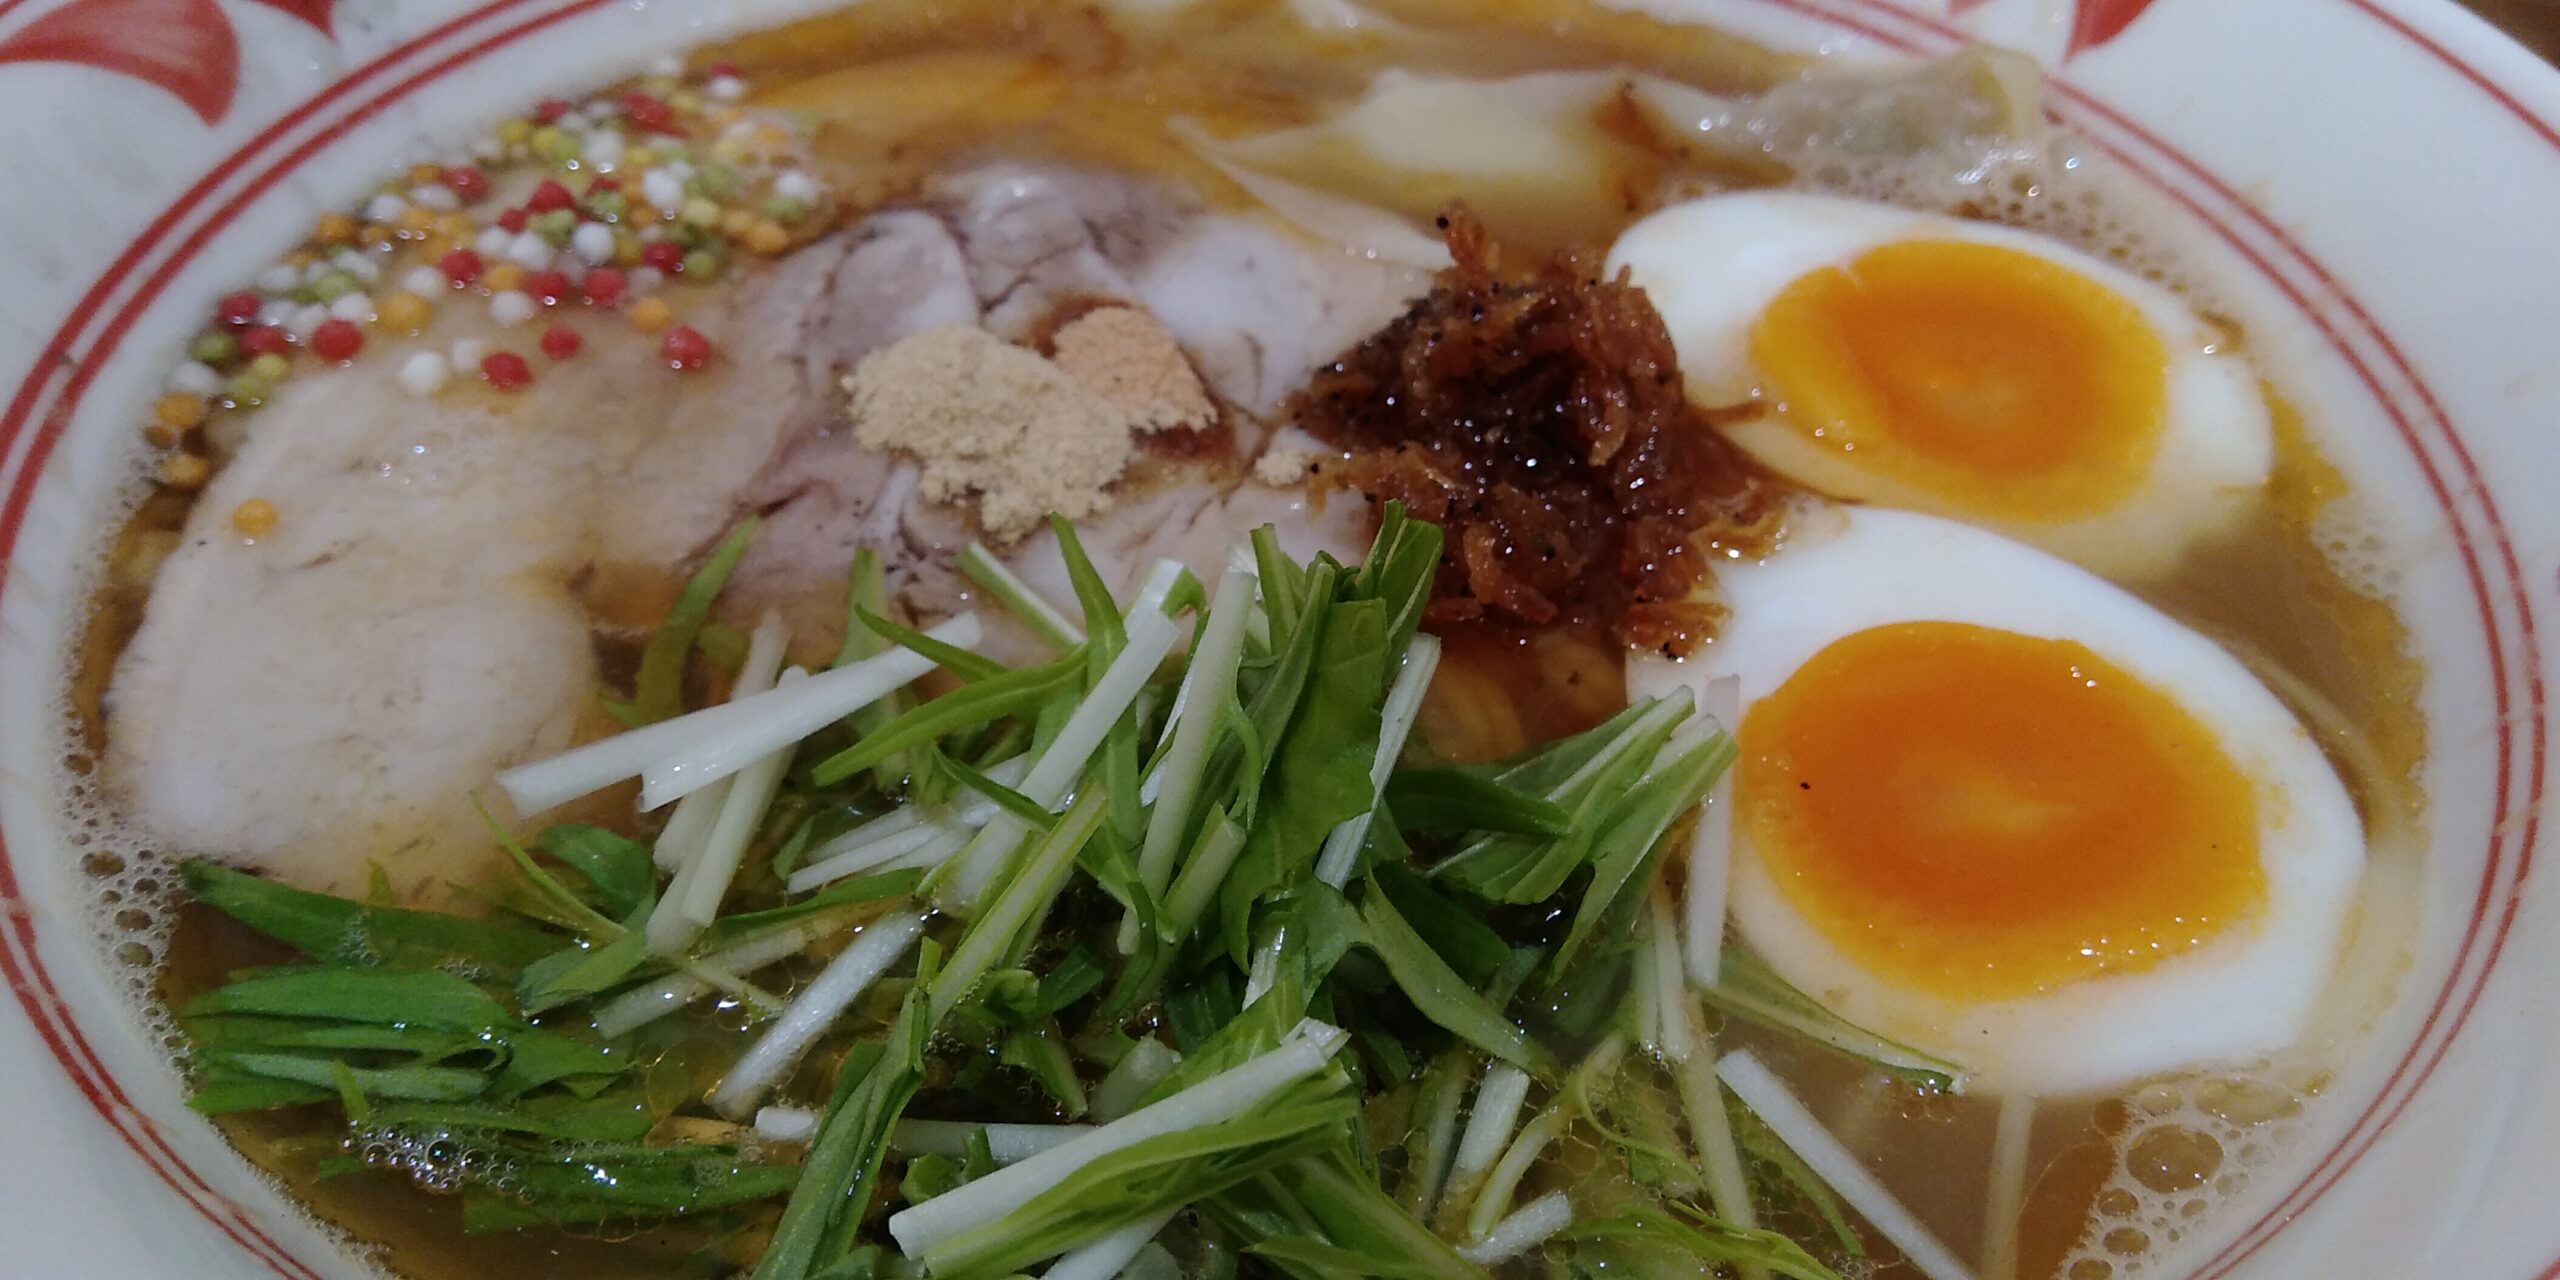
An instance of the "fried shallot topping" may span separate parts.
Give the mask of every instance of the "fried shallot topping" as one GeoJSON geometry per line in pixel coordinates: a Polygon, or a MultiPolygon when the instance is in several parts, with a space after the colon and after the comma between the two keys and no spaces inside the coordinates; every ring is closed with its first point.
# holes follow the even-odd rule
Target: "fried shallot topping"
{"type": "Polygon", "coordinates": [[[1774,493],[1686,398],[1668,333],[1645,294],[1624,279],[1598,280],[1581,256],[1561,252],[1528,278],[1504,279],[1482,226],[1460,208],[1440,220],[1455,264],[1411,310],[1320,371],[1292,406],[1300,426],[1350,456],[1321,466],[1316,479],[1357,491],[1372,504],[1393,500],[1447,529],[1447,544],[1427,616],[1432,623],[1508,627],[1597,622],[1630,646],[1684,654],[1711,635],[1722,611],[1699,591],[1710,577],[1707,548],[1764,543],[1774,526],[1774,493]]]}

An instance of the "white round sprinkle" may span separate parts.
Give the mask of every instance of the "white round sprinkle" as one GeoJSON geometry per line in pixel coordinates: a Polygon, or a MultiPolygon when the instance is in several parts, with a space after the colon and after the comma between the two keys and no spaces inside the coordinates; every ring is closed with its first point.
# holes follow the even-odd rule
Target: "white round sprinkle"
{"type": "Polygon", "coordinates": [[[371,254],[351,249],[338,251],[333,260],[337,267],[367,284],[379,283],[382,273],[378,259],[371,254]]]}
{"type": "Polygon", "coordinates": [[[415,396],[430,396],[441,390],[449,379],[451,368],[445,356],[434,351],[419,351],[409,356],[398,369],[397,379],[402,389],[415,396]]]}
{"type": "Polygon", "coordinates": [[[553,124],[565,132],[576,132],[588,128],[593,122],[592,116],[585,108],[574,108],[562,114],[553,124]]]}
{"type": "Polygon", "coordinates": [[[656,267],[642,266],[630,271],[626,278],[626,293],[643,294],[653,292],[663,285],[665,277],[663,272],[656,267]]]}
{"type": "Polygon", "coordinates": [[[407,209],[409,203],[398,196],[387,192],[374,196],[366,205],[365,216],[368,220],[376,222],[387,222],[397,218],[407,209]]]}
{"type": "Polygon", "coordinates": [[[421,207],[436,211],[451,211],[459,208],[461,204],[460,196],[449,187],[441,183],[421,184],[411,189],[410,199],[421,207]]]}
{"type": "Polygon", "coordinates": [[[431,298],[451,288],[449,280],[442,271],[433,266],[422,265],[412,269],[402,277],[401,286],[404,290],[424,298],[431,298]]]}
{"type": "Polygon", "coordinates": [[[746,86],[742,80],[735,76],[724,75],[711,78],[706,87],[706,93],[713,100],[723,102],[733,102],[744,96],[746,86]]]}
{"type": "Polygon", "coordinates": [[[587,134],[582,150],[582,157],[592,165],[609,167],[620,163],[625,149],[625,139],[620,132],[607,127],[597,129],[587,134]]]}
{"type": "Polygon", "coordinates": [[[299,308],[285,322],[286,330],[297,339],[306,340],[332,315],[328,306],[313,304],[299,308]]]}
{"type": "Polygon", "coordinates": [[[260,305],[258,323],[265,326],[277,326],[286,324],[298,310],[298,304],[286,299],[269,299],[260,305]]]}
{"type": "Polygon", "coordinates": [[[223,377],[209,366],[198,361],[188,360],[179,362],[169,373],[167,384],[171,390],[201,395],[212,395],[220,391],[224,384],[223,377]]]}
{"type": "Polygon", "coordinates": [[[663,167],[680,183],[687,182],[696,172],[695,167],[689,161],[678,160],[670,162],[663,167]]]}
{"type": "Polygon", "coordinates": [[[328,258],[316,258],[303,267],[303,282],[314,283],[334,270],[338,269],[335,263],[328,258]]]}
{"type": "Polygon", "coordinates": [[[475,338],[464,338],[455,341],[449,349],[449,359],[454,368],[476,368],[486,352],[486,342],[475,338]]]}
{"type": "Polygon", "coordinates": [[[684,61],[679,55],[663,55],[650,62],[649,74],[656,76],[681,76],[685,69],[684,61]]]}
{"type": "Polygon", "coordinates": [[[599,223],[586,223],[579,226],[571,237],[571,250],[586,264],[601,264],[611,260],[615,251],[615,239],[609,227],[599,223]]]}
{"type": "Polygon", "coordinates": [[[493,134],[475,139],[471,145],[471,152],[476,159],[487,161],[500,159],[507,154],[507,144],[493,134]]]}
{"type": "Polygon", "coordinates": [[[489,309],[492,319],[502,326],[512,327],[527,322],[539,312],[541,306],[531,295],[521,290],[506,290],[495,294],[490,298],[489,309]]]}
{"type": "Polygon", "coordinates": [[[301,283],[300,270],[289,264],[280,264],[261,272],[254,282],[259,290],[266,293],[280,293],[289,291],[301,283]]]}
{"type": "Polygon", "coordinates": [[[517,234],[510,240],[504,251],[506,258],[530,270],[542,269],[550,265],[554,251],[550,243],[538,234],[528,230],[517,234]]]}
{"type": "Polygon", "coordinates": [[[823,196],[823,187],[814,176],[803,170],[787,170],[775,178],[773,192],[776,196],[807,204],[814,204],[823,196]]]}
{"type": "Polygon", "coordinates": [[[334,318],[358,322],[369,322],[375,315],[374,301],[368,294],[358,291],[342,295],[328,306],[328,314],[334,318]]]}
{"type": "Polygon", "coordinates": [[[473,248],[482,258],[495,258],[505,255],[514,237],[502,228],[492,226],[482,230],[473,242],[473,248]]]}
{"type": "Polygon", "coordinates": [[[648,202],[669,213],[681,203],[684,197],[682,180],[665,167],[650,169],[642,178],[642,191],[648,202]]]}

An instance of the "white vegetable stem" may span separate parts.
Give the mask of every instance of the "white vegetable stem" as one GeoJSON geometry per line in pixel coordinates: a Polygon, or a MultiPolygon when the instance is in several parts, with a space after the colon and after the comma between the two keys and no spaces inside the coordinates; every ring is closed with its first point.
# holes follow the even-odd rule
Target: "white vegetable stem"
{"type": "Polygon", "coordinates": [[[2036,1099],[2021,1095],[2010,1095],[2002,1099],[1995,1128],[1984,1225],[1983,1274],[1990,1280],[2015,1280],[2018,1267],[2018,1227],[2026,1189],[2028,1158],[2036,1099]]]}
{"type": "Polygon", "coordinates": [[[1180,1210],[1180,1205],[1148,1216],[1104,1235],[1065,1254],[1043,1274],[1043,1280],[1115,1280],[1180,1210]]]}
{"type": "Polygon", "coordinates": [[[1651,990],[1657,1003],[1654,1016],[1655,1046],[1665,1058],[1675,1063],[1685,1062],[1695,1049],[1687,1012],[1687,991],[1683,980],[1677,928],[1669,903],[1657,892],[1648,897],[1649,929],[1648,943],[1652,975],[1651,990]]]}
{"type": "Polygon", "coordinates": [[[957,559],[957,568],[1021,617],[1024,623],[1061,651],[1085,641],[1081,628],[980,542],[973,540],[957,559]]]}
{"type": "Polygon", "coordinates": [[[1374,800],[1370,809],[1337,825],[1329,834],[1316,863],[1316,876],[1329,886],[1339,889],[1348,881],[1382,798],[1382,793],[1416,721],[1424,695],[1440,659],[1440,643],[1436,637],[1417,634],[1407,646],[1399,670],[1388,691],[1381,715],[1381,733],[1370,772],[1374,800]]]}
{"type": "MultiPolygon", "coordinates": [[[[1175,623],[1159,612],[1135,616],[1127,628],[1127,642],[1027,773],[1017,790],[1034,803],[1055,811],[1085,771],[1105,738],[1168,653],[1179,631],[1175,623]]],[[[1011,815],[998,813],[951,863],[952,878],[945,891],[955,905],[973,904],[1030,828],[1011,815]]]]}
{"type": "Polygon", "coordinates": [[[1542,1243],[1572,1224],[1573,1212],[1568,1198],[1563,1191],[1553,1191],[1504,1218],[1480,1239],[1459,1249],[1461,1256],[1480,1265],[1491,1265],[1509,1260],[1542,1243]]]}
{"type": "Polygon", "coordinates": [[[924,929],[922,915],[906,911],[876,918],[796,997],[777,1020],[736,1063],[710,1096],[714,1109],[733,1120],[745,1120],[753,1111],[757,1102],[858,997],[909,949],[924,929]]]}
{"type": "Polygon", "coordinates": [[[1528,1074],[1506,1063],[1495,1062],[1488,1064],[1450,1169],[1446,1186],[1453,1189],[1465,1186],[1493,1164],[1508,1143],[1530,1086],[1528,1074]]]}
{"type": "MultiPolygon", "coordinates": [[[[688,763],[680,791],[662,786],[654,799],[644,792],[644,807],[655,808],[739,769],[771,749],[793,743],[934,669],[933,661],[901,648],[818,675],[797,691],[768,691],[635,729],[500,774],[496,780],[525,817],[663,765],[688,763]],[[730,764],[725,773],[714,774],[700,764],[703,753],[715,747],[730,764]]],[[[971,648],[981,642],[984,632],[974,616],[962,614],[925,632],[954,647],[971,648]]]]}
{"type": "MultiPolygon", "coordinates": [[[[903,806],[811,849],[806,864],[793,872],[785,884],[788,892],[798,893],[894,862],[906,866],[936,850],[944,857],[960,848],[999,811],[994,801],[974,796],[967,802],[939,815],[914,804],[903,806]]],[[[994,781],[1010,787],[1019,783],[1029,764],[1027,756],[1015,756],[989,767],[985,772],[994,781]]]]}
{"type": "Polygon", "coordinates": [[[1182,1054],[1150,1036],[1137,1040],[1094,1088],[1090,1102],[1090,1113],[1098,1120],[1107,1122],[1128,1114],[1144,1096],[1178,1067],[1182,1054]]]}
{"type": "MultiPolygon", "coordinates": [[[[1733,814],[1733,769],[1728,768],[1716,779],[1698,813],[1688,853],[1684,911],[1685,957],[1689,983],[1711,987],[1718,981],[1728,900],[1733,814]]],[[[1738,676],[1723,676],[1707,682],[1701,709],[1729,734],[1738,734],[1740,698],[1738,676]]]]}
{"type": "MultiPolygon", "coordinates": [[[[892,1128],[890,1146],[909,1155],[940,1155],[957,1158],[967,1155],[969,1134],[985,1130],[989,1154],[999,1165],[1014,1163],[1094,1130],[1092,1125],[993,1123],[984,1125],[962,1121],[901,1120],[892,1128]]],[[[823,1115],[816,1109],[768,1106],[758,1109],[754,1124],[759,1135],[773,1141],[796,1142],[813,1138],[823,1115]]]]}
{"type": "MultiPolygon", "coordinates": [[[[642,809],[654,809],[737,772],[769,752],[789,746],[888,695],[935,669],[938,664],[913,650],[897,647],[812,677],[804,689],[788,693],[779,690],[763,699],[711,710],[732,715],[643,770],[642,809]],[[749,708],[758,712],[752,716],[733,714],[749,708]]],[[[927,631],[925,635],[962,649],[971,648],[982,640],[982,628],[974,616],[964,614],[927,631]]]]}
{"type": "MultiPolygon", "coordinates": [[[[700,851],[681,868],[648,921],[647,941],[652,954],[671,955],[686,947],[713,921],[794,755],[792,746],[785,746],[768,754],[731,779],[723,789],[722,804],[700,851]]],[[[783,691],[797,688],[810,678],[804,670],[786,669],[775,687],[783,691]]]]}
{"type": "Polygon", "coordinates": [[[1770,1070],[1746,1049],[1725,1056],[1717,1065],[1720,1078],[1821,1180],[1900,1250],[1913,1267],[1932,1280],[1974,1280],[1971,1272],[1828,1131],[1770,1070]]]}
{"type": "MultiPolygon", "coordinates": [[[[692,972],[679,972],[614,998],[598,1009],[595,1020],[598,1033],[611,1040],[680,1009],[718,989],[714,983],[692,972]]],[[[800,922],[762,934],[701,958],[698,967],[742,976],[804,951],[818,941],[847,927],[841,916],[800,922]]]]}
{"type": "Polygon", "coordinates": [[[1172,877],[1175,856],[1187,826],[1199,782],[1221,714],[1234,691],[1247,617],[1258,581],[1251,572],[1232,569],[1219,582],[1179,691],[1163,772],[1139,856],[1139,874],[1150,894],[1161,898],[1172,877]]]}
{"type": "MultiPolygon", "coordinates": [[[[695,793],[676,806],[652,851],[654,863],[662,870],[674,874],[697,859],[721,810],[728,784],[724,782],[695,793]]],[[[777,612],[767,611],[751,635],[748,651],[734,680],[727,701],[731,703],[775,687],[788,644],[788,631],[777,612]]]]}
{"type": "Polygon", "coordinates": [[[1157,1137],[1232,1119],[1293,1082],[1322,1070],[1349,1035],[1337,1028],[1305,1021],[1275,1049],[1064,1144],[895,1214],[887,1226],[903,1252],[917,1258],[962,1232],[997,1221],[1065,1181],[1099,1158],[1157,1137]]]}

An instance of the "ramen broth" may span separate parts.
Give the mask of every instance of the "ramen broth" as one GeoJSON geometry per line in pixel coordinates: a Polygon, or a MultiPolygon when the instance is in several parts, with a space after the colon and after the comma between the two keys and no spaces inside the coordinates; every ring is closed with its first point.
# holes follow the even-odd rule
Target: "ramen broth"
{"type": "MultiPolygon", "coordinates": [[[[1287,7],[1206,2],[1165,14],[1127,17],[1088,7],[891,0],[696,52],[694,64],[734,63],[757,105],[814,122],[813,163],[850,215],[913,196],[932,175],[985,159],[1028,158],[1166,178],[1238,210],[1253,205],[1198,144],[1325,120],[1390,69],[1481,77],[1561,70],[1635,70],[1732,96],[1766,91],[1806,65],[1723,33],[1551,0],[1456,6],[1389,0],[1342,27],[1309,26],[1287,7]]],[[[2280,400],[2276,477],[2258,511],[2160,578],[2123,584],[2241,654],[2313,727],[2356,796],[2371,836],[2372,886],[2402,880],[2414,849],[2415,769],[2424,745],[2413,697],[2420,677],[2343,483],[2280,400]]],[[[2300,1116],[2383,993],[2339,989],[2315,1039],[2257,1076],[2149,1087],[2128,1097],[2046,1099],[2035,1105],[2015,1274],[2090,1280],[2131,1273],[2186,1232],[2214,1230],[2216,1206],[2282,1167],[2300,1116]]],[[[760,1228],[727,1238],[680,1222],[625,1232],[543,1228],[469,1237],[461,1231],[458,1197],[433,1194],[393,1169],[336,1170],[341,1130],[321,1106],[228,1116],[220,1122],[242,1152],[391,1273],[433,1280],[525,1270],[576,1277],[706,1275],[749,1262],[760,1228]]],[[[1453,196],[1466,198],[1507,253],[1525,261],[1559,247],[1597,252],[1667,195],[1792,183],[1909,199],[1911,175],[1889,169],[1797,172],[1786,158],[1690,145],[1623,101],[1593,118],[1609,180],[1601,197],[1556,202],[1536,180],[1416,184],[1371,172],[1349,155],[1305,158],[1298,179],[1420,218],[1453,196]]],[[[1997,1101],[1919,1094],[1841,1059],[1747,1027],[1734,1033],[1779,1068],[1825,1123],[1963,1257],[1983,1238],[1997,1101]]],[[[1600,630],[1479,628],[1453,633],[1416,733],[1434,754],[1458,760],[1494,759],[1599,722],[1625,702],[1618,651],[1600,630]]],[[[282,959],[282,949],[201,905],[138,892],[135,881],[185,851],[100,837],[89,857],[126,960],[157,961],[157,993],[174,1006],[241,969],[282,959]]],[[[2070,141],[1995,156],[2005,189],[1972,210],[2049,230],[2185,288],[2172,235],[2122,211],[2141,207],[2095,162],[2059,167],[2070,141]]],[[[104,741],[98,699],[146,601],[149,573],[187,514],[184,496],[159,491],[135,508],[110,557],[72,684],[76,763],[96,760],[104,741]]],[[[650,1091],[698,1096],[736,1046],[737,1011],[716,1007],[653,1027],[650,1091]]],[[[639,581],[592,603],[607,670],[621,670],[676,583],[639,581]]],[[[2353,926],[2347,972],[2390,972],[2402,944],[2388,913],[2365,911],[2353,926]]],[[[1568,1141],[1523,1190],[1524,1197],[1573,1178],[1583,1134],[1568,1141]]],[[[1032,1102],[997,1100],[988,1114],[1047,1119],[1032,1102]]],[[[446,1153],[416,1153],[410,1168],[430,1182],[446,1153]]],[[[801,1069],[824,1097],[823,1062],[801,1069]]],[[[1534,1255],[1510,1274],[1541,1274],[1534,1255]]]]}

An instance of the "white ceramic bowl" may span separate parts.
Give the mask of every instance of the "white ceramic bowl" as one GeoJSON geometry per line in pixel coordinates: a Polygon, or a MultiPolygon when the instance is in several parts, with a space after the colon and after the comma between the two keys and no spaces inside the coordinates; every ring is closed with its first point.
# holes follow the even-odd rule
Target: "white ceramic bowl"
{"type": "MultiPolygon", "coordinates": [[[[2543,815],[2560,512],[2560,76],[2442,0],[1651,0],[1657,12],[1702,16],[1778,42],[1871,59],[1935,52],[1976,37],[2036,52],[2055,71],[2054,111],[2182,218],[2353,485],[2392,514],[2390,550],[2425,664],[2430,853],[2424,882],[2396,904],[2416,918],[2416,951],[2396,1004],[2298,1159],[2196,1245],[2192,1276],[2560,1278],[2560,1000],[2560,882],[2527,873],[2550,850],[2543,815]]],[[[329,1276],[355,1271],[186,1109],[166,1051],[128,1016],[83,911],[75,853],[54,799],[61,749],[53,706],[78,572],[122,473],[118,462],[168,362],[210,300],[280,251],[314,211],[362,189],[385,166],[549,88],[593,83],[700,40],[820,7],[805,0],[85,0],[0,0],[0,589],[0,1033],[0,1275],[36,1278],[329,1276]]]]}

